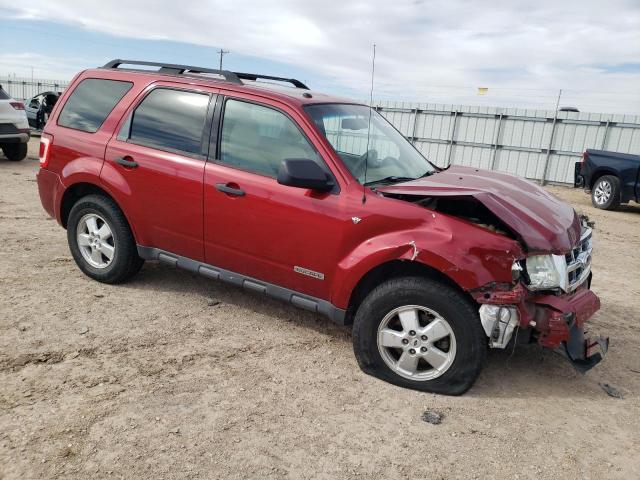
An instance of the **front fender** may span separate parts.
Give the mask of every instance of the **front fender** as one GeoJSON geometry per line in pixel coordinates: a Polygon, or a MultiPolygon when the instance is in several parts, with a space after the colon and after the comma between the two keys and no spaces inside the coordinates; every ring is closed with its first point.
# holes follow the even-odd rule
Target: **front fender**
{"type": "Polygon", "coordinates": [[[493,282],[500,283],[512,283],[511,268],[516,259],[522,258],[524,254],[518,242],[508,237],[458,219],[438,214],[433,220],[417,229],[390,232],[368,239],[361,243],[339,262],[331,297],[333,304],[341,308],[347,308],[352,291],[366,274],[375,268],[385,263],[396,260],[415,261],[441,272],[465,291],[476,289],[493,282]]]}

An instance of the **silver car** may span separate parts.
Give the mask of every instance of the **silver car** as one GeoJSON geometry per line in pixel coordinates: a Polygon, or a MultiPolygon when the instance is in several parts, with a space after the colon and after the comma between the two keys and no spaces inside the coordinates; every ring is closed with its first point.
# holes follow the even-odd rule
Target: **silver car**
{"type": "Polygon", "coordinates": [[[5,155],[9,160],[16,161],[23,160],[27,155],[28,143],[30,136],[30,130],[25,110],[24,104],[11,98],[5,90],[0,86],[0,147],[5,155]]]}

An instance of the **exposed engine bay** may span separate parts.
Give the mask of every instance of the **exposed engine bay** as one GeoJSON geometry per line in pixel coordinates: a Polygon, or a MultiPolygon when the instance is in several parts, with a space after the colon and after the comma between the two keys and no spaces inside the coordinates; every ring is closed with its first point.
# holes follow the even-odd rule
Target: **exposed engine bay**
{"type": "Polygon", "coordinates": [[[471,196],[441,196],[443,197],[397,194],[382,192],[384,196],[410,202],[421,206],[425,208],[458,218],[469,222],[493,232],[516,239],[517,238],[502,221],[483,204],[475,198],[471,196]]]}

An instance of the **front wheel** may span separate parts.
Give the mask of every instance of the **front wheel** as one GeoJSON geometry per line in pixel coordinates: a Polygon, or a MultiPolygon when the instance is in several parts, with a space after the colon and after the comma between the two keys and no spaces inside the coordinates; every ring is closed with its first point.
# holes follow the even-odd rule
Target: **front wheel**
{"type": "Polygon", "coordinates": [[[402,387],[431,392],[452,395],[459,395],[467,391],[477,379],[486,358],[486,337],[482,328],[477,311],[468,299],[452,288],[437,281],[418,277],[403,277],[385,282],[372,291],[365,299],[357,311],[353,328],[353,346],[358,363],[365,373],[402,387]]]}

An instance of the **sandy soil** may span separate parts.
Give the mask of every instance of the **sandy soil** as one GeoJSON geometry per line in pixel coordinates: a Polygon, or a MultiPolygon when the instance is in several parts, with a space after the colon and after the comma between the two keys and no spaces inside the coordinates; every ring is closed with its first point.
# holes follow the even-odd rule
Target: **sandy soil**
{"type": "Polygon", "coordinates": [[[62,478],[303,478],[428,478],[432,479],[467,478],[640,478],[640,281],[640,205],[617,212],[595,211],[583,191],[552,187],[553,191],[596,221],[593,289],[601,296],[602,308],[592,321],[592,330],[611,336],[611,350],[603,363],[585,375],[577,374],[567,362],[532,345],[509,352],[491,351],[487,365],[475,387],[463,397],[451,398],[400,389],[362,374],[352,355],[350,329],[338,327],[318,316],[162,265],[147,264],[133,281],[123,286],[106,286],[90,280],[77,269],[69,253],[64,231],[41,210],[34,175],[37,169],[36,143],[32,141],[30,158],[17,164],[0,157],[0,479],[62,478]],[[426,409],[435,409],[446,415],[441,425],[426,424],[420,417],[426,409]],[[598,384],[608,383],[621,391],[625,399],[609,397],[598,384]]]}

